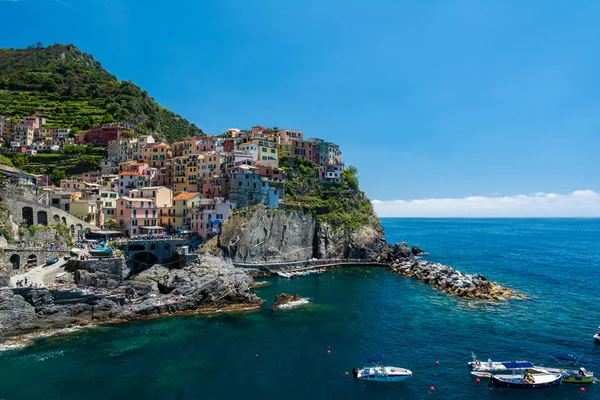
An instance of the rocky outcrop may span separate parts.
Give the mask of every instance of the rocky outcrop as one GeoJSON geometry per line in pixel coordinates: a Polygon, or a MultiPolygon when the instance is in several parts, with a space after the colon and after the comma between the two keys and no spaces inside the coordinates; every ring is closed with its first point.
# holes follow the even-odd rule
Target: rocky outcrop
{"type": "Polygon", "coordinates": [[[124,259],[120,258],[110,258],[98,260],[79,260],[69,262],[66,268],[69,272],[74,272],[73,278],[75,283],[79,286],[109,289],[115,289],[122,285],[129,272],[129,270],[124,259]]]}
{"type": "MultiPolygon", "coordinates": [[[[0,291],[0,313],[4,334],[7,338],[24,334],[101,322],[130,320],[165,314],[201,310],[234,309],[257,307],[263,304],[263,300],[249,293],[249,287],[253,282],[251,277],[242,270],[234,268],[230,261],[210,256],[205,256],[183,269],[169,269],[157,266],[151,268],[129,279],[124,280],[116,290],[132,300],[125,301],[125,297],[107,296],[79,292],[51,291],[44,289],[17,289],[0,291]]],[[[99,273],[78,269],[85,272],[84,276],[99,273]]]]}
{"type": "Polygon", "coordinates": [[[412,254],[416,256],[416,255],[425,254],[426,252],[418,247],[416,246],[412,246],[411,249],[412,254]]]}
{"type": "MultiPolygon", "coordinates": [[[[515,296],[521,298],[524,296],[515,293],[510,289],[501,286],[494,282],[489,281],[482,275],[474,275],[464,274],[448,266],[436,263],[415,259],[411,252],[410,256],[405,258],[397,257],[391,262],[391,270],[402,275],[419,279],[434,286],[437,289],[461,297],[486,300],[505,300],[515,296]]],[[[409,247],[399,246],[404,250],[409,247]]]]}
{"type": "Polygon", "coordinates": [[[298,211],[290,211],[282,209],[270,210],[261,205],[243,213],[238,213],[224,223],[220,235],[204,246],[204,250],[216,254],[221,254],[238,262],[261,261],[295,261],[313,258],[324,259],[339,258],[375,260],[387,244],[379,221],[374,217],[374,223],[355,226],[335,226],[327,222],[298,211]]]}
{"type": "Polygon", "coordinates": [[[296,302],[302,299],[301,295],[296,294],[292,294],[292,295],[286,293],[282,293],[277,295],[274,303],[272,307],[273,309],[277,309],[284,305],[288,304],[292,302],[296,302]]]}

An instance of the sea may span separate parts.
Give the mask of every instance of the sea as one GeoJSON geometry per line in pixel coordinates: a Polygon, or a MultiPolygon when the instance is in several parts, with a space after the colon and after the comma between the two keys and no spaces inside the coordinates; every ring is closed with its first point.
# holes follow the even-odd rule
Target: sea
{"type": "Polygon", "coordinates": [[[389,242],[407,242],[428,251],[422,258],[446,264],[467,273],[477,273],[527,296],[526,300],[483,302],[451,297],[418,280],[396,275],[381,267],[360,267],[332,270],[321,275],[289,280],[279,277],[263,279],[270,284],[254,291],[267,301],[261,310],[249,313],[181,316],[97,327],[39,339],[31,346],[0,352],[0,399],[455,399],[600,399],[600,384],[564,384],[560,387],[535,391],[489,388],[485,379],[478,382],[468,374],[472,351],[482,360],[526,360],[548,366],[558,365],[551,355],[564,352],[588,360],[587,369],[600,374],[600,347],[592,340],[600,321],[600,219],[381,219],[389,242]],[[411,369],[413,377],[401,383],[362,382],[352,377],[352,367],[363,367],[365,357],[382,354],[386,364],[411,369]],[[291,310],[271,310],[276,293],[296,293],[309,300],[309,304],[291,310]]]}

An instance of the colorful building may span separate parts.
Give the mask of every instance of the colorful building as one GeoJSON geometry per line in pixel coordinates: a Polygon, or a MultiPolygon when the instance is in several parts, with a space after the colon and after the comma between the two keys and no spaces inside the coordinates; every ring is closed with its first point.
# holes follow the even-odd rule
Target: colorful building
{"type": "Polygon", "coordinates": [[[192,210],[190,215],[191,217],[190,227],[192,232],[197,233],[202,239],[207,239],[219,233],[223,222],[229,219],[234,204],[232,204],[222,198],[214,198],[212,199],[201,199],[198,207],[192,210]]]}
{"type": "Polygon", "coordinates": [[[169,227],[173,231],[190,231],[191,227],[191,211],[199,205],[202,198],[201,193],[195,192],[191,192],[187,193],[183,193],[179,194],[173,198],[173,206],[163,211],[161,217],[161,224],[169,227]]]}
{"type": "Polygon", "coordinates": [[[142,234],[154,234],[162,232],[163,228],[158,224],[159,218],[158,209],[153,199],[147,198],[139,198],[121,197],[117,200],[116,213],[117,224],[121,227],[125,235],[131,237],[142,234]]]}

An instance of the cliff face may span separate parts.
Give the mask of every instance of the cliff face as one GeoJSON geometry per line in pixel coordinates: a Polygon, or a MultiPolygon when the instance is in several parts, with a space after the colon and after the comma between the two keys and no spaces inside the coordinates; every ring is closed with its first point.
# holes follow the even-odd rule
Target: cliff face
{"type": "Polygon", "coordinates": [[[380,223],[374,213],[365,223],[356,225],[340,224],[304,212],[284,209],[270,210],[263,207],[258,207],[235,215],[223,225],[221,233],[205,249],[214,252],[219,252],[235,261],[296,261],[310,258],[329,259],[333,258],[366,259],[375,260],[387,244],[380,223]]]}

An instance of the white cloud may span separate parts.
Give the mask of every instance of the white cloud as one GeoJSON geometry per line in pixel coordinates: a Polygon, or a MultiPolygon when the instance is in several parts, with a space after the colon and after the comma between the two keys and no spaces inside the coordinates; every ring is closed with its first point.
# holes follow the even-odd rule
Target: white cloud
{"type": "Polygon", "coordinates": [[[387,201],[373,200],[372,202],[379,217],[600,217],[600,194],[590,190],[578,190],[567,194],[545,193],[541,192],[525,195],[499,196],[495,197],[474,196],[463,198],[418,199],[414,200],[391,200],[387,201]]]}

